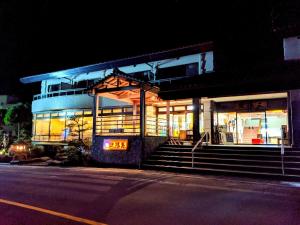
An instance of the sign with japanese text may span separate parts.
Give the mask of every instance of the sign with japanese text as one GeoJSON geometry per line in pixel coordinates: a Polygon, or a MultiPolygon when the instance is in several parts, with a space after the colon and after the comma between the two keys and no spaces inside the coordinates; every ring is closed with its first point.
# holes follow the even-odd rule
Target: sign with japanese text
{"type": "Polygon", "coordinates": [[[124,151],[128,150],[128,139],[104,139],[103,144],[103,149],[106,150],[119,150],[124,151]]]}

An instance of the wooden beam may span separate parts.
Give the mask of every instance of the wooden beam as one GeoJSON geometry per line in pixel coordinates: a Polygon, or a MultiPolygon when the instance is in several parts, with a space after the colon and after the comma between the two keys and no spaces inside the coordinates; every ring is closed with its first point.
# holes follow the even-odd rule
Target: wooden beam
{"type": "Polygon", "coordinates": [[[116,95],[109,93],[103,93],[99,94],[99,96],[104,97],[115,100],[124,102],[128,103],[133,104],[133,101],[131,99],[127,98],[122,98],[122,99],[120,98],[116,95]]]}
{"type": "Polygon", "coordinates": [[[125,87],[109,88],[104,89],[96,90],[96,93],[100,93],[113,92],[120,91],[133,90],[141,88],[138,86],[125,86],[125,87]]]}

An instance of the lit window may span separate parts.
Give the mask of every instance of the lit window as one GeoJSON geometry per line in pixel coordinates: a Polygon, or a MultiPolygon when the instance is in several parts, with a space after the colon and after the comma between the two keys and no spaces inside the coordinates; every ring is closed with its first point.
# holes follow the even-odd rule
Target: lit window
{"type": "Polygon", "coordinates": [[[81,116],[83,113],[82,111],[78,111],[80,112],[75,112],[75,115],[81,116]]]}
{"type": "Polygon", "coordinates": [[[113,108],[113,113],[122,113],[122,109],[120,108],[115,108],[114,110],[113,108]]]}
{"type": "Polygon", "coordinates": [[[103,114],[107,114],[111,113],[112,110],[110,109],[103,109],[103,114]]]}
{"type": "Polygon", "coordinates": [[[176,106],[175,108],[174,106],[174,111],[185,111],[185,106],[176,106]]]}
{"type": "Polygon", "coordinates": [[[187,110],[191,110],[191,112],[194,108],[194,106],[193,105],[189,105],[188,107],[187,105],[187,110]]]}
{"type": "Polygon", "coordinates": [[[92,113],[92,111],[90,110],[85,110],[84,113],[84,115],[91,115],[92,113]]]}

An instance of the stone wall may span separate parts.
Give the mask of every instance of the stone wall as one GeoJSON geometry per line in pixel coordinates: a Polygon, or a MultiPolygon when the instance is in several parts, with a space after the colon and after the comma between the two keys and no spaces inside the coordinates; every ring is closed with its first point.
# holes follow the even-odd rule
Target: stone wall
{"type": "Polygon", "coordinates": [[[133,137],[126,136],[120,137],[110,136],[112,137],[104,136],[96,136],[94,142],[93,141],[92,154],[93,158],[99,162],[108,164],[129,165],[139,165],[141,157],[142,142],[140,136],[136,137],[132,136],[133,137]],[[128,139],[128,143],[129,149],[126,151],[113,151],[103,150],[103,143],[104,139],[128,139]]]}
{"type": "Polygon", "coordinates": [[[161,144],[166,141],[166,137],[145,137],[144,142],[144,148],[141,146],[143,145],[142,140],[138,135],[137,137],[131,136],[125,136],[119,137],[113,136],[107,137],[109,136],[96,136],[93,142],[92,151],[92,155],[94,159],[101,163],[109,164],[122,165],[134,165],[139,166],[141,162],[141,159],[145,159],[149,157],[152,152],[161,144]],[[128,139],[128,143],[129,149],[126,151],[113,151],[103,150],[103,143],[104,139],[128,139]]]}
{"type": "Polygon", "coordinates": [[[158,148],[158,146],[162,144],[167,141],[167,137],[145,137],[144,147],[143,152],[143,160],[147,159],[151,154],[154,151],[158,148]]]}

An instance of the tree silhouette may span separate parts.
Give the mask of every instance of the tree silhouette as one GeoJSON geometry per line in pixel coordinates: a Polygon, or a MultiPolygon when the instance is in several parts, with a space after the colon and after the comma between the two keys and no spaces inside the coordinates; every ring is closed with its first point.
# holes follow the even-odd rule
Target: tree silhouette
{"type": "Polygon", "coordinates": [[[88,122],[83,120],[83,116],[79,115],[73,115],[75,116],[71,116],[68,118],[68,122],[66,126],[69,130],[71,136],[76,136],[78,137],[78,141],[81,141],[83,139],[83,135],[84,131],[86,131],[90,129],[85,126],[89,123],[88,122]]]}

